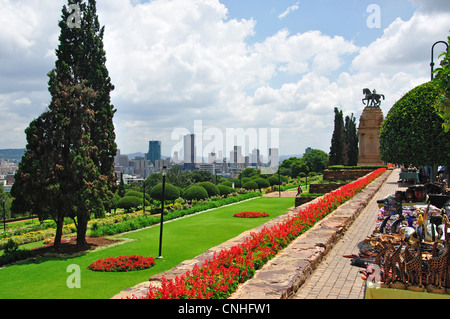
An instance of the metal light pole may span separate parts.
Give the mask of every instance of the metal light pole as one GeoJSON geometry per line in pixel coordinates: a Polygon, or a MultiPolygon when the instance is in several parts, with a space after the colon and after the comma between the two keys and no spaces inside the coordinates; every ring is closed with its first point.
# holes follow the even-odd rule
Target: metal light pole
{"type": "Polygon", "coordinates": [[[6,232],[6,215],[5,202],[5,198],[2,198],[2,205],[4,216],[4,221],[3,219],[4,225],[4,232],[6,232]]]}
{"type": "Polygon", "coordinates": [[[434,59],[434,48],[437,44],[442,43],[446,45],[447,51],[448,49],[448,44],[444,41],[437,41],[432,45],[431,52],[431,64],[430,62],[431,70],[431,80],[433,80],[434,76],[434,64],[435,66],[434,59]]]}
{"type": "Polygon", "coordinates": [[[164,207],[165,195],[165,180],[167,171],[167,167],[165,166],[163,166],[162,173],[163,182],[162,183],[162,193],[161,210],[160,229],[160,233],[159,250],[159,254],[157,258],[158,259],[164,258],[162,256],[162,244],[163,224],[164,207]]]}
{"type": "Polygon", "coordinates": [[[146,199],[145,192],[146,185],[146,181],[144,179],[143,186],[143,212],[145,215],[145,203],[146,199]]]}
{"type": "Polygon", "coordinates": [[[281,197],[281,186],[280,171],[280,163],[278,166],[278,177],[279,183],[278,187],[279,189],[279,197],[281,197]]]}

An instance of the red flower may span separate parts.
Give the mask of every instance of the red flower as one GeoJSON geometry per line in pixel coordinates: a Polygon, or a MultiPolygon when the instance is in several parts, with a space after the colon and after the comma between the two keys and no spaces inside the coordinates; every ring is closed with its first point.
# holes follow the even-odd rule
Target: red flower
{"type": "Polygon", "coordinates": [[[263,213],[259,212],[241,212],[239,213],[234,214],[234,217],[245,218],[254,218],[263,217],[267,217],[270,215],[264,212],[263,213]]]}
{"type": "Polygon", "coordinates": [[[128,256],[108,257],[104,259],[99,259],[92,263],[88,268],[89,269],[95,271],[116,272],[120,272],[138,270],[146,269],[151,267],[155,264],[154,257],[145,257],[133,255],[132,256],[128,256]]]}

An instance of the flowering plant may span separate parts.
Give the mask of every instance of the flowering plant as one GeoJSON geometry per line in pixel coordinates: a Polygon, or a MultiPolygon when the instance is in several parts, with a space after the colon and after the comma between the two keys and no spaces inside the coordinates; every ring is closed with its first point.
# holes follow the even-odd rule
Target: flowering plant
{"type": "Polygon", "coordinates": [[[92,263],[87,269],[95,271],[114,272],[123,272],[137,270],[141,270],[149,268],[153,266],[155,262],[153,257],[145,257],[133,255],[129,256],[108,257],[104,259],[99,259],[92,263]]]}
{"type": "Polygon", "coordinates": [[[253,218],[264,217],[268,217],[269,215],[268,213],[262,212],[264,213],[258,212],[242,212],[234,214],[234,217],[245,218],[253,218]]]}
{"type": "Polygon", "coordinates": [[[168,281],[165,276],[162,277],[161,288],[150,285],[147,294],[147,299],[217,299],[226,298],[237,289],[238,285],[253,277],[256,270],[261,268],[265,263],[296,238],[324,217],[364,188],[387,169],[381,168],[359,179],[323,196],[316,202],[309,205],[284,221],[274,225],[269,228],[265,227],[258,232],[253,232],[242,243],[214,254],[213,258],[205,260],[201,266],[195,265],[193,269],[168,281]]]}

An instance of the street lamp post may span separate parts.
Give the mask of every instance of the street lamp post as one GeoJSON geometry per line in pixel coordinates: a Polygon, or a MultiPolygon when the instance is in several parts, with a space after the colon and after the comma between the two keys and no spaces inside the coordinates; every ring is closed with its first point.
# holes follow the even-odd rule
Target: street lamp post
{"type": "Polygon", "coordinates": [[[163,178],[162,187],[162,193],[161,210],[160,229],[159,251],[159,254],[157,258],[158,259],[164,258],[162,256],[162,244],[163,224],[164,207],[165,197],[165,182],[167,170],[167,166],[163,166],[162,173],[162,180],[163,178]]]}
{"type": "Polygon", "coordinates": [[[279,193],[279,197],[281,197],[281,185],[280,170],[280,163],[278,166],[278,179],[279,185],[278,183],[279,193]]]}
{"type": "Polygon", "coordinates": [[[434,76],[434,64],[435,66],[434,59],[434,48],[437,44],[442,43],[446,45],[447,51],[448,49],[448,44],[444,41],[437,41],[432,45],[431,52],[431,64],[430,62],[431,70],[431,80],[433,80],[434,76]]]}
{"type": "Polygon", "coordinates": [[[3,221],[4,225],[4,232],[6,232],[6,215],[5,202],[5,198],[2,198],[2,205],[4,217],[3,221]]]}
{"type": "Polygon", "coordinates": [[[145,206],[146,198],[145,193],[146,195],[145,190],[146,186],[146,182],[144,179],[143,186],[143,212],[145,215],[145,206]]]}

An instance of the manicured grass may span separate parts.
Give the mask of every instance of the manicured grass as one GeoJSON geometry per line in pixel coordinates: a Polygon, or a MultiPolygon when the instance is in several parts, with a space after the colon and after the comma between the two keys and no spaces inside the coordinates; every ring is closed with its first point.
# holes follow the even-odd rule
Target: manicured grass
{"type": "Polygon", "coordinates": [[[185,260],[190,259],[221,243],[286,212],[288,208],[293,206],[293,198],[259,198],[220,208],[185,218],[164,223],[163,232],[162,259],[157,259],[154,267],[146,270],[121,273],[107,273],[88,271],[87,267],[94,261],[101,258],[135,254],[137,255],[158,257],[160,225],[120,236],[134,241],[72,258],[42,258],[34,262],[29,262],[0,269],[0,298],[41,299],[63,299],[68,298],[101,299],[110,298],[124,289],[128,288],[146,280],[151,276],[172,268],[185,260]],[[73,274],[67,271],[67,267],[73,264],[77,265],[81,268],[80,277],[81,288],[67,288],[67,278],[73,274]],[[235,218],[233,214],[245,211],[264,212],[269,213],[269,217],[261,218],[235,218]]]}

